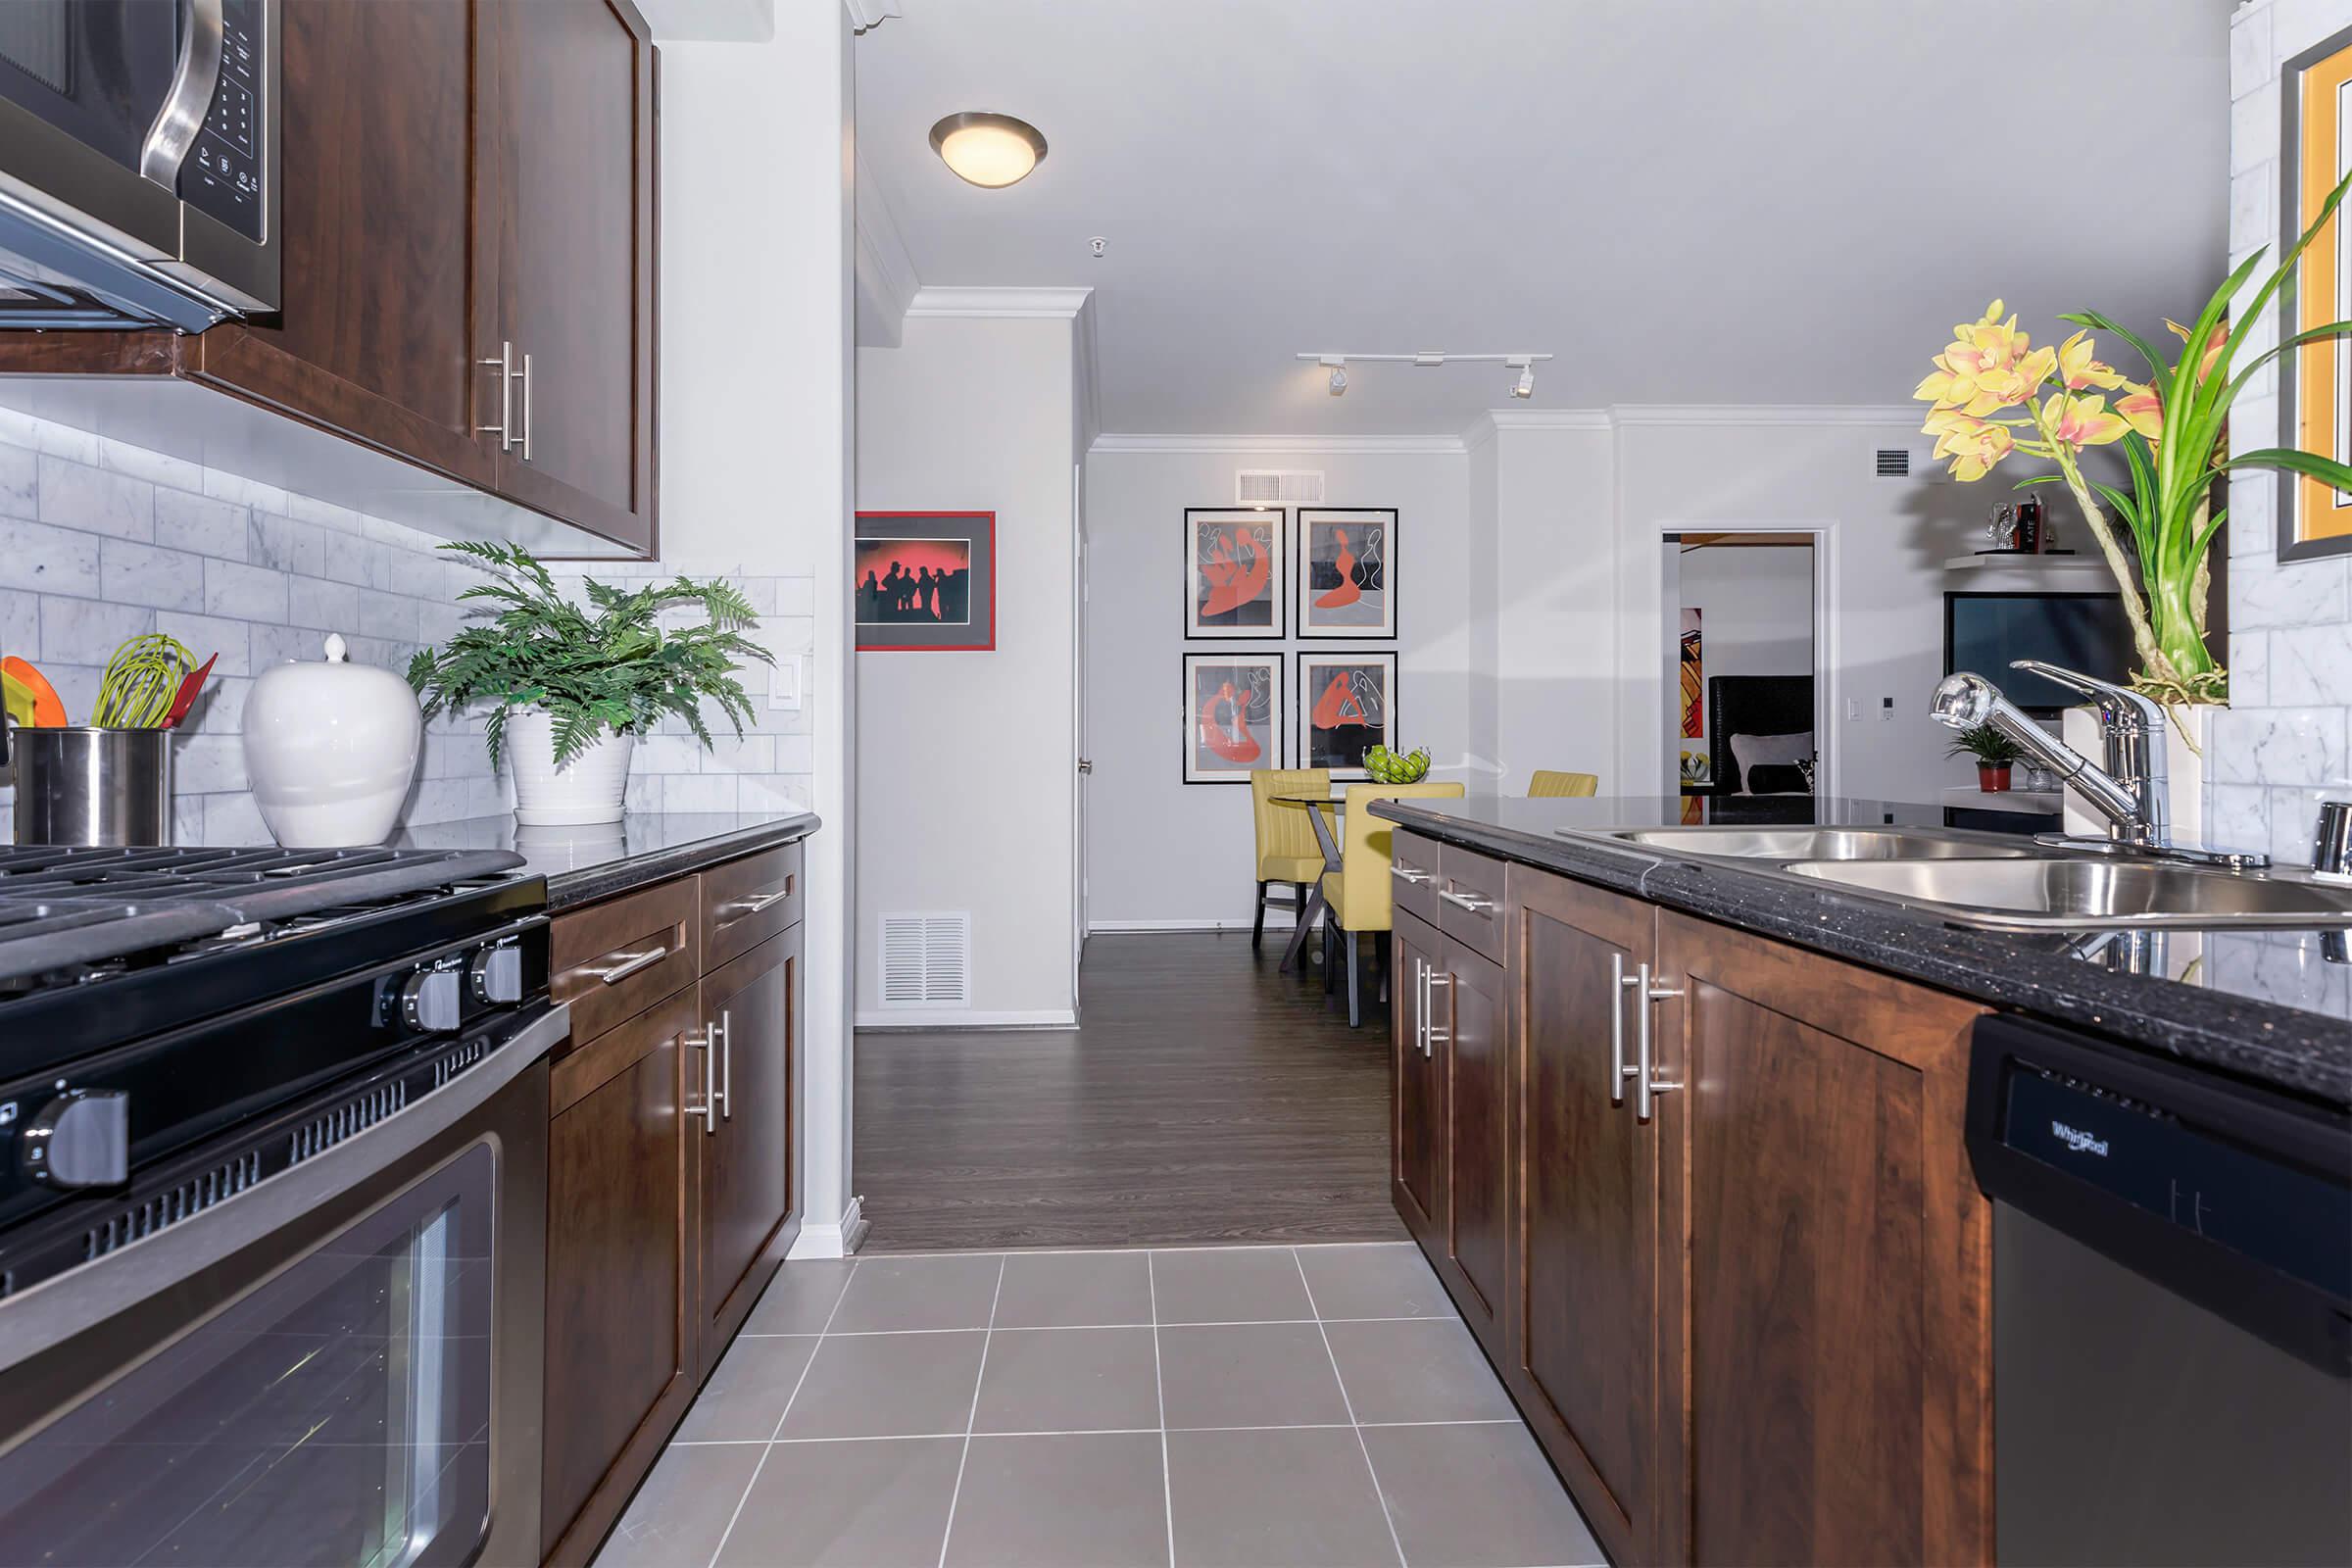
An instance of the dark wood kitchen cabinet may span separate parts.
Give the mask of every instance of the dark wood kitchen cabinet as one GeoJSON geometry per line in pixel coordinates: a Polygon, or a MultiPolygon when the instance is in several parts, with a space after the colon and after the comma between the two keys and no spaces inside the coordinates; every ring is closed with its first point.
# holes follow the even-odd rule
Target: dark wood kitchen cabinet
{"type": "Polygon", "coordinates": [[[1662,910],[1641,900],[1446,845],[1429,867],[1446,888],[1502,889],[1503,1055],[1492,1077],[1480,1045],[1487,958],[1404,914],[1398,918],[1396,1205],[1614,1563],[1988,1563],[1992,1553],[1988,1211],[1962,1144],[1968,1041],[1978,1005],[1794,947],[1662,910]],[[1502,1207],[1500,1296],[1482,1277],[1475,1194],[1486,1160],[1497,1161],[1502,1207]],[[1451,978],[1425,1007],[1416,959],[1451,978]],[[1646,1040],[1653,1096],[1646,1114],[1635,1080],[1646,1040]],[[1499,1133],[1489,1137],[1472,1098],[1500,1102],[1499,1133]],[[1425,1054],[1417,1030],[1426,1017],[1437,1024],[1435,1052],[1425,1054]]]}
{"type": "Polygon", "coordinates": [[[802,847],[792,843],[558,913],[551,936],[553,995],[571,1004],[575,1039],[555,1061],[552,1083],[543,1551],[549,1564],[589,1562],[798,1236],[801,1098],[802,847]],[[738,938],[771,932],[745,951],[738,938]]]}
{"type": "Polygon", "coordinates": [[[691,1402],[704,1371],[698,1326],[696,1255],[686,1242],[700,1227],[700,1191],[693,1177],[696,1123],[679,1110],[698,1090],[695,1039],[703,1024],[692,986],[559,1061],[552,1075],[546,1353],[548,1371],[542,1493],[542,1544],[552,1549],[614,1470],[643,1472],[691,1402]]]}
{"type": "Polygon", "coordinates": [[[1586,1517],[1612,1562],[1654,1561],[1659,1335],[1654,1296],[1660,1247],[1658,1139],[1640,1125],[1624,1069],[1634,1057],[1632,983],[1654,958],[1653,908],[1637,901],[1513,865],[1509,870],[1516,1146],[1528,1151],[1512,1221],[1507,1353],[1497,1359],[1532,1427],[1565,1472],[1573,1472],[1586,1517]]]}
{"type": "MultiPolygon", "coordinates": [[[[655,53],[645,22],[628,0],[404,0],[399,4],[286,0],[281,15],[280,314],[183,336],[168,332],[0,332],[0,374],[107,374],[187,379],[651,555],[656,551],[655,53]]],[[[320,497],[366,506],[385,493],[378,474],[358,494],[320,497]]],[[[306,457],[304,470],[330,487],[340,469],[306,457]]]]}
{"type": "Polygon", "coordinates": [[[1398,1204],[1463,1311],[1465,1322],[1484,1341],[1498,1345],[1505,1284],[1505,1217],[1507,1103],[1506,1003],[1503,969],[1468,947],[1399,910],[1392,939],[1398,981],[1396,990],[1398,1154],[1393,1179],[1398,1204]]]}
{"type": "Polygon", "coordinates": [[[1682,1494],[1666,1494],[1659,1556],[1704,1564],[1953,1564],[1991,1560],[1990,1218],[1963,1144],[1971,1004],[1774,942],[1660,911],[1659,967],[1684,995],[1661,1002],[1662,1073],[1684,1085],[1658,1102],[1666,1246],[1686,1266],[1661,1272],[1660,1318],[1682,1352],[1661,1357],[1661,1405],[1690,1415],[1662,1427],[1661,1471],[1686,1478],[1682,1494]]]}
{"type": "Polygon", "coordinates": [[[509,418],[516,437],[498,445],[498,491],[524,505],[649,548],[654,540],[655,51],[646,23],[627,0],[502,0],[479,5],[484,156],[476,184],[477,218],[491,258],[481,285],[497,303],[477,345],[481,359],[512,355],[509,418]]]}
{"type": "Polygon", "coordinates": [[[696,1144],[700,1187],[699,1263],[703,1335],[709,1343],[721,1348],[733,1337],[781,1260],[772,1244],[794,1208],[793,1127],[796,1097],[796,1022],[800,987],[801,930],[797,925],[703,979],[701,1009],[713,1033],[716,1093],[704,1097],[718,1108],[704,1120],[703,1136],[696,1144]]]}

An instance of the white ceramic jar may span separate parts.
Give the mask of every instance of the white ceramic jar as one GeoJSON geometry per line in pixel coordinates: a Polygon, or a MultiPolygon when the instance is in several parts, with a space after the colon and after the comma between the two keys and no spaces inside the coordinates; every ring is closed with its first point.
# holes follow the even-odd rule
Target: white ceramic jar
{"type": "Polygon", "coordinates": [[[280,846],[291,848],[346,847],[380,844],[394,832],[416,767],[422,731],[418,703],[405,679],[387,669],[348,662],[344,638],[330,633],[324,641],[324,662],[280,663],[262,672],[245,702],[242,741],[251,789],[266,823],[280,846]]]}

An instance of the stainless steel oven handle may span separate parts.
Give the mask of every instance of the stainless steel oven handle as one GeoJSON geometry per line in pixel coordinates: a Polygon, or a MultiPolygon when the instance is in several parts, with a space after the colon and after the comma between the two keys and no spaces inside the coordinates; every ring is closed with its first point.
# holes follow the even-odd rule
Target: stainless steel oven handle
{"type": "Polygon", "coordinates": [[[176,193],[180,171],[209,111],[219,85],[222,61],[223,31],[222,0],[190,0],[188,29],[166,99],[142,143],[139,171],[143,177],[176,193]]]}
{"type": "Polygon", "coordinates": [[[15,1366],[163,1292],[262,1240],[371,1174],[397,1162],[471,1114],[569,1035],[568,1004],[556,1004],[449,1085],[306,1161],[189,1218],[0,1302],[0,1371],[15,1366]]]}

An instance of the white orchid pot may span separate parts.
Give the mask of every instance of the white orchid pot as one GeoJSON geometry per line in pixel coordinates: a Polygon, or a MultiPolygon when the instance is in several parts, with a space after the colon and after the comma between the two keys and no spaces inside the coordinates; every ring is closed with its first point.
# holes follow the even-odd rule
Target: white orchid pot
{"type": "MultiPolygon", "coordinates": [[[[2200,704],[2169,708],[2173,722],[2167,725],[2165,752],[2168,777],[2168,834],[2176,843],[2195,845],[2207,843],[2205,802],[2208,760],[2211,757],[2216,715],[2227,710],[2222,705],[2200,704]]],[[[2104,748],[2096,710],[2085,705],[2064,710],[2061,738],[2067,746],[2097,763],[2104,758],[2104,748]]],[[[2104,837],[2109,829],[2106,818],[2089,808],[2072,789],[2065,791],[2064,828],[2071,833],[2104,837]]]]}
{"type": "Polygon", "coordinates": [[[621,819],[634,737],[607,730],[561,767],[555,763],[555,720],[546,711],[531,710],[511,712],[505,726],[504,753],[515,786],[517,823],[527,826],[555,826],[612,822],[621,819]]]}

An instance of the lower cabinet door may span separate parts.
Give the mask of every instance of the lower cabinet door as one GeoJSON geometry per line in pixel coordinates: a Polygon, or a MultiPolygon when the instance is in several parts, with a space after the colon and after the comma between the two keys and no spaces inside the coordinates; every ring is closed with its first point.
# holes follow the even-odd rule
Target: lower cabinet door
{"type": "Polygon", "coordinates": [[[1556,1463],[1612,1562],[1658,1561],[1651,1540],[1659,1414],[1655,1384],[1661,1346],[1654,1311],[1658,1210],[1657,1129],[1638,1121],[1636,1100],[1618,1065],[1635,1054],[1636,1003],[1627,984],[1653,956],[1653,908],[1579,883],[1512,867],[1513,1041],[1520,1083],[1514,1142],[1524,1175],[1513,1219],[1514,1262],[1504,1372],[1533,1430],[1556,1463]]]}
{"type": "Polygon", "coordinates": [[[556,1560],[582,1562],[608,1530],[700,1385],[701,1368],[689,1237],[693,1235],[696,1199],[689,1158],[701,1122],[683,1113],[697,1088],[695,994],[691,988],[559,1059],[551,1075],[551,1101],[542,1547],[556,1560]]]}
{"type": "MultiPolygon", "coordinates": [[[[1506,1214],[1509,1080],[1506,977],[1501,967],[1458,941],[1447,937],[1441,948],[1445,965],[1432,990],[1431,1008],[1446,1066],[1446,1250],[1439,1263],[1468,1326],[1493,1350],[1499,1350],[1506,1287],[1506,1214]]],[[[1493,917],[1499,923],[1505,912],[1498,906],[1493,917]]]]}
{"type": "Polygon", "coordinates": [[[800,1102],[798,1031],[803,928],[796,925],[702,978],[700,1013],[712,1045],[708,1056],[712,1111],[696,1143],[701,1205],[700,1228],[701,1333],[713,1358],[734,1335],[790,1244],[787,1221],[798,1216],[793,1180],[800,1102]]]}
{"type": "Polygon", "coordinates": [[[1977,1006],[1840,962],[1669,913],[1659,916],[1661,967],[1683,995],[1660,1005],[1664,1076],[1683,1085],[1662,1098],[1669,1234],[1688,1254],[1659,1315],[1688,1345],[1688,1363],[1669,1362],[1664,1407],[1689,1409],[1687,1444],[1667,1472],[1689,1480],[1667,1521],[1673,1556],[1701,1564],[1986,1564],[1992,1554],[1988,1203],[1975,1185],[1963,1141],[1969,1035],[1977,1006]]]}
{"type": "Polygon", "coordinates": [[[1432,928],[1399,910],[1392,934],[1394,1019],[1392,1052],[1394,1064],[1392,1200],[1407,1226],[1434,1259],[1446,1251],[1444,1222],[1448,1155],[1446,1149],[1446,1056],[1429,1029],[1433,975],[1442,971],[1443,938],[1432,928]]]}

